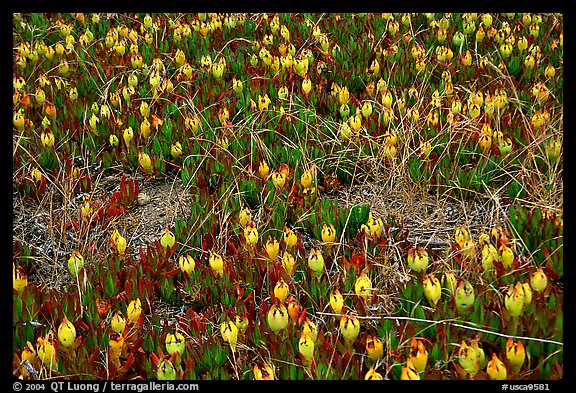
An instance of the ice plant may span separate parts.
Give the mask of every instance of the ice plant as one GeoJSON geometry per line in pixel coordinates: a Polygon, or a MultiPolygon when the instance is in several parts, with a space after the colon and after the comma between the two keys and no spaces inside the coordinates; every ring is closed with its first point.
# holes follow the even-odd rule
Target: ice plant
{"type": "Polygon", "coordinates": [[[302,359],[304,365],[308,366],[311,364],[314,357],[314,352],[315,348],[313,340],[305,333],[301,333],[298,344],[298,349],[302,359]]]}
{"type": "Polygon", "coordinates": [[[295,272],[296,264],[295,260],[291,253],[286,251],[283,253],[282,260],[282,265],[285,271],[289,276],[293,276],[295,272]]]}
{"type": "Polygon", "coordinates": [[[365,375],[364,379],[367,380],[383,380],[383,376],[378,372],[374,370],[372,366],[371,366],[367,373],[365,375]]]}
{"type": "Polygon", "coordinates": [[[68,320],[65,315],[62,321],[58,328],[57,332],[58,340],[60,344],[67,348],[73,344],[76,339],[76,330],[73,324],[68,320]]]}
{"type": "Polygon", "coordinates": [[[426,298],[432,307],[436,307],[437,303],[441,296],[441,292],[442,288],[440,282],[433,273],[431,273],[424,276],[422,280],[423,290],[424,288],[424,294],[426,298]]]}
{"type": "Polygon", "coordinates": [[[165,359],[167,360],[161,360],[159,364],[158,365],[157,372],[157,376],[158,380],[175,380],[176,378],[176,371],[172,363],[169,359],[165,359]]]}
{"type": "Polygon", "coordinates": [[[43,145],[47,148],[51,148],[53,147],[55,142],[55,138],[53,133],[54,132],[50,131],[46,133],[44,132],[41,133],[41,141],[43,145]]]}
{"type": "Polygon", "coordinates": [[[318,329],[316,324],[309,319],[309,317],[306,317],[305,321],[303,322],[302,329],[302,334],[305,334],[309,336],[312,341],[312,342],[316,343],[316,342],[318,335],[318,329]]]}
{"type": "Polygon", "coordinates": [[[295,247],[295,246],[297,242],[297,237],[293,230],[285,225],[284,230],[284,240],[287,248],[289,249],[295,247]]]}
{"type": "Polygon", "coordinates": [[[44,366],[54,370],[58,367],[57,358],[57,351],[53,341],[53,334],[54,333],[50,332],[43,337],[38,337],[36,344],[36,350],[38,357],[41,361],[44,366]]]}
{"type": "Polygon", "coordinates": [[[480,370],[480,360],[477,355],[477,353],[472,346],[465,344],[467,343],[463,340],[457,355],[459,364],[465,372],[469,374],[470,377],[474,377],[480,370]]]}
{"type": "Polygon", "coordinates": [[[487,243],[483,245],[481,253],[481,262],[483,270],[485,273],[493,270],[494,266],[494,261],[499,259],[498,252],[494,245],[490,243],[487,243]]]}
{"type": "Polygon", "coordinates": [[[284,185],[286,180],[285,176],[281,173],[277,171],[274,171],[272,174],[272,179],[273,183],[276,188],[282,188],[284,185]]]}
{"type": "Polygon", "coordinates": [[[84,266],[84,258],[79,251],[75,250],[71,255],[68,261],[68,269],[72,278],[76,278],[78,273],[84,266]]]}
{"type": "Polygon", "coordinates": [[[119,255],[123,256],[126,250],[126,239],[117,231],[119,230],[114,230],[114,231],[111,236],[111,238],[114,244],[119,255]]]}
{"type": "Polygon", "coordinates": [[[410,351],[409,357],[412,363],[414,368],[417,372],[421,372],[425,370],[428,359],[428,353],[422,341],[415,338],[412,338],[411,342],[410,351]]]}
{"type": "Polygon", "coordinates": [[[269,168],[268,164],[264,161],[261,161],[259,165],[258,172],[259,176],[263,179],[265,179],[268,177],[269,173],[269,168]]]}
{"type": "Polygon", "coordinates": [[[249,225],[245,226],[244,231],[244,235],[248,246],[253,247],[257,244],[259,237],[255,222],[251,221],[249,225]]]}
{"type": "Polygon", "coordinates": [[[153,168],[150,156],[146,153],[141,151],[139,152],[138,153],[138,160],[139,164],[145,171],[150,172],[153,168]]]}
{"type": "Polygon", "coordinates": [[[504,299],[506,309],[512,317],[516,317],[522,314],[524,310],[525,303],[524,298],[524,291],[521,283],[518,282],[515,286],[510,284],[504,299]]]}
{"type": "Polygon", "coordinates": [[[247,224],[251,222],[252,220],[252,216],[251,212],[249,208],[243,208],[245,209],[241,210],[239,217],[239,221],[241,225],[243,228],[247,226],[247,224]]]}
{"type": "Polygon", "coordinates": [[[270,328],[274,333],[278,333],[280,330],[284,329],[288,326],[289,318],[288,312],[284,304],[280,303],[279,305],[273,304],[268,311],[267,316],[267,322],[270,328]]]}

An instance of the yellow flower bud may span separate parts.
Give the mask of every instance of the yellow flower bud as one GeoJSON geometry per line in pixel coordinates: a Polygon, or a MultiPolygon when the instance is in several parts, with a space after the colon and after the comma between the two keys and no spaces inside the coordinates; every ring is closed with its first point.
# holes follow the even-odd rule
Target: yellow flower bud
{"type": "Polygon", "coordinates": [[[284,252],[282,258],[282,265],[285,271],[289,276],[293,276],[295,272],[296,263],[294,257],[288,252],[284,252]]]}
{"type": "Polygon", "coordinates": [[[336,235],[336,233],[334,225],[330,223],[331,224],[324,224],[321,233],[322,241],[326,243],[330,243],[334,242],[336,235]]]}
{"type": "Polygon", "coordinates": [[[256,225],[252,220],[249,225],[245,226],[244,231],[246,242],[250,247],[254,247],[257,243],[259,238],[258,231],[256,227],[256,225]]]}
{"type": "Polygon", "coordinates": [[[111,327],[113,331],[120,335],[122,335],[125,329],[126,324],[126,320],[125,319],[120,311],[117,311],[115,315],[113,317],[111,321],[111,327]]]}
{"type": "Polygon", "coordinates": [[[437,303],[441,296],[442,288],[440,282],[433,273],[431,273],[424,276],[422,280],[422,284],[424,289],[424,294],[426,298],[432,307],[436,307],[437,303]]]}
{"type": "Polygon", "coordinates": [[[513,338],[508,338],[506,345],[506,356],[509,364],[514,372],[518,372],[521,369],[526,357],[525,349],[521,341],[514,342],[513,338]]]}
{"type": "Polygon", "coordinates": [[[521,283],[517,283],[516,287],[511,284],[509,285],[508,290],[505,296],[505,306],[508,311],[512,317],[517,317],[523,313],[525,304],[524,299],[524,291],[521,283]]]}
{"type": "Polygon", "coordinates": [[[289,287],[287,283],[281,278],[280,278],[275,285],[274,288],[273,293],[274,291],[274,296],[279,299],[279,300],[282,304],[287,298],[289,294],[289,287]]]}
{"type": "Polygon", "coordinates": [[[473,347],[466,344],[467,343],[463,340],[461,345],[458,351],[458,361],[460,366],[472,377],[476,375],[480,370],[481,365],[477,353],[473,347]]]}
{"type": "Polygon", "coordinates": [[[221,277],[223,276],[224,268],[224,262],[222,258],[219,254],[213,253],[211,250],[209,258],[209,264],[212,269],[217,275],[221,277]]]}
{"type": "Polygon", "coordinates": [[[163,234],[161,237],[160,241],[161,245],[165,248],[170,247],[170,248],[174,246],[175,242],[175,237],[173,233],[167,228],[166,227],[163,234]]]}
{"type": "Polygon", "coordinates": [[[346,342],[350,343],[354,341],[358,337],[360,330],[360,324],[359,319],[352,315],[346,314],[341,317],[340,324],[340,332],[346,341],[346,342]]]}
{"type": "Polygon", "coordinates": [[[416,248],[412,248],[408,250],[407,262],[409,267],[416,272],[421,272],[425,273],[428,266],[429,261],[429,257],[427,251],[422,247],[418,247],[416,248]]]}
{"type": "Polygon", "coordinates": [[[270,236],[267,241],[266,244],[266,250],[268,257],[271,261],[275,261],[278,255],[279,251],[279,244],[276,238],[270,236]]]}
{"type": "Polygon", "coordinates": [[[383,380],[383,376],[378,372],[375,371],[372,366],[371,366],[369,370],[365,375],[365,380],[383,380]]]}
{"type": "Polygon", "coordinates": [[[182,154],[182,150],[181,143],[179,142],[177,142],[171,145],[171,154],[173,158],[178,159],[182,154]]]}
{"type": "Polygon", "coordinates": [[[28,283],[27,276],[21,267],[16,268],[14,264],[13,265],[13,289],[21,296],[23,292],[28,283]]]}
{"type": "Polygon", "coordinates": [[[64,316],[62,321],[58,328],[58,332],[57,333],[59,342],[65,347],[69,347],[73,344],[76,339],[76,330],[73,324],[64,316]]]}
{"type": "Polygon", "coordinates": [[[421,372],[425,370],[428,358],[428,353],[422,341],[412,337],[411,343],[410,354],[409,356],[414,368],[417,372],[421,372]]]}
{"type": "Polygon", "coordinates": [[[13,114],[13,122],[14,126],[20,130],[23,129],[23,128],[25,124],[25,118],[23,113],[23,109],[20,109],[20,110],[13,114]]]}
{"type": "Polygon", "coordinates": [[[355,293],[359,296],[363,297],[364,299],[368,299],[369,295],[370,297],[372,293],[372,283],[370,279],[363,270],[360,276],[356,279],[355,286],[355,293]]]}
{"type": "Polygon", "coordinates": [[[290,228],[285,226],[284,229],[284,239],[287,248],[293,248],[297,243],[297,237],[293,230],[290,228]]]}
{"type": "Polygon", "coordinates": [[[58,365],[56,357],[57,353],[56,349],[53,342],[52,332],[50,332],[44,337],[38,337],[37,339],[36,350],[38,357],[41,361],[43,365],[54,370],[57,369],[58,365]]]}
{"type": "Polygon", "coordinates": [[[375,362],[383,358],[383,343],[378,337],[374,337],[369,334],[366,338],[366,350],[369,357],[375,362]]]}
{"type": "Polygon", "coordinates": [[[482,267],[484,272],[490,272],[494,267],[493,262],[498,259],[498,252],[493,244],[488,243],[483,246],[481,254],[481,261],[482,267]]]}
{"type": "Polygon", "coordinates": [[[289,318],[288,312],[284,304],[278,304],[280,305],[273,304],[268,311],[267,316],[267,321],[269,326],[274,333],[277,333],[288,326],[289,318]]]}
{"type": "Polygon", "coordinates": [[[129,127],[123,131],[123,138],[127,147],[129,146],[131,141],[133,138],[133,131],[131,127],[129,127]]]}
{"type": "Polygon", "coordinates": [[[188,254],[189,255],[183,255],[179,257],[179,266],[182,272],[184,272],[190,274],[194,271],[195,265],[195,261],[192,256],[188,254]]]}
{"type": "Polygon", "coordinates": [[[134,323],[135,322],[139,319],[142,313],[141,301],[138,297],[138,299],[135,299],[131,300],[127,308],[127,316],[129,321],[134,323]]]}
{"type": "Polygon", "coordinates": [[[269,173],[269,168],[268,164],[264,161],[261,161],[259,165],[259,167],[258,171],[259,175],[262,179],[266,179],[268,177],[269,173]]]}
{"type": "Polygon", "coordinates": [[[44,146],[48,148],[52,148],[54,146],[55,140],[54,136],[52,131],[50,131],[46,133],[44,132],[41,133],[41,141],[44,146]]]}
{"type": "Polygon", "coordinates": [[[539,267],[537,271],[531,276],[530,281],[530,285],[533,291],[540,292],[545,290],[547,286],[548,282],[546,274],[544,272],[542,267],[539,267]]]}
{"type": "Polygon", "coordinates": [[[491,380],[503,380],[507,379],[507,373],[506,368],[503,362],[497,357],[496,353],[492,353],[492,359],[488,362],[487,367],[487,372],[491,380]]]}
{"type": "Polygon", "coordinates": [[[253,368],[255,381],[256,380],[275,380],[275,377],[274,370],[271,366],[267,364],[263,364],[263,365],[262,369],[255,364],[253,368]]]}
{"type": "Polygon", "coordinates": [[[414,367],[412,362],[410,358],[409,357],[406,361],[406,366],[402,366],[401,373],[401,380],[420,380],[420,377],[417,371],[414,367]]]}
{"type": "Polygon", "coordinates": [[[503,267],[507,270],[511,268],[515,258],[514,254],[512,249],[505,244],[502,244],[499,249],[500,253],[500,254],[499,258],[502,263],[503,267]]]}
{"type": "Polygon", "coordinates": [[[139,151],[141,152],[138,152],[138,161],[141,167],[146,171],[151,171],[153,168],[150,156],[147,153],[139,151]]]}
{"type": "Polygon", "coordinates": [[[174,334],[168,333],[166,337],[165,342],[167,352],[171,355],[175,352],[177,352],[181,355],[183,355],[185,348],[185,338],[181,333],[177,332],[174,334]]]}
{"type": "Polygon", "coordinates": [[[310,365],[314,356],[314,350],[315,348],[313,340],[306,333],[302,333],[300,336],[298,348],[299,348],[299,352],[303,359],[304,365],[310,365]]]}
{"type": "Polygon", "coordinates": [[[311,271],[311,275],[319,279],[323,272],[324,268],[324,259],[321,251],[315,248],[311,248],[308,258],[308,265],[311,271]]]}
{"type": "Polygon", "coordinates": [[[71,255],[68,261],[68,269],[70,273],[70,275],[74,278],[76,278],[78,273],[84,266],[84,258],[80,253],[79,251],[75,250],[71,255]]]}
{"type": "Polygon", "coordinates": [[[302,334],[305,334],[309,336],[311,340],[315,343],[317,339],[318,335],[318,329],[315,323],[313,323],[307,316],[306,319],[303,324],[302,334]]]}
{"type": "Polygon", "coordinates": [[[304,171],[302,175],[301,176],[300,181],[301,185],[305,188],[309,188],[312,184],[313,180],[313,174],[311,169],[307,169],[309,170],[304,171]]]}
{"type": "Polygon", "coordinates": [[[474,288],[470,282],[466,280],[462,280],[456,288],[455,295],[455,301],[457,309],[462,312],[468,310],[472,308],[474,304],[475,296],[474,288]]]}
{"type": "Polygon", "coordinates": [[[281,188],[284,186],[286,178],[285,177],[283,174],[277,171],[274,171],[272,174],[272,179],[273,183],[276,188],[281,188]]]}
{"type": "Polygon", "coordinates": [[[175,380],[176,378],[176,371],[172,363],[168,358],[167,360],[163,360],[158,364],[157,375],[158,380],[175,380]]]}

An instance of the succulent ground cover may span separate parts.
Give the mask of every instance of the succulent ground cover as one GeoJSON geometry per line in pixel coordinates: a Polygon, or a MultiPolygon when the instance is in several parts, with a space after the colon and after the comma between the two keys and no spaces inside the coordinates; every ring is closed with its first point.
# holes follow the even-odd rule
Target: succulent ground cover
{"type": "Polygon", "coordinates": [[[23,379],[69,378],[74,379],[496,379],[549,380],[563,378],[563,15],[534,13],[338,14],[53,14],[13,14],[13,375],[23,379]]]}

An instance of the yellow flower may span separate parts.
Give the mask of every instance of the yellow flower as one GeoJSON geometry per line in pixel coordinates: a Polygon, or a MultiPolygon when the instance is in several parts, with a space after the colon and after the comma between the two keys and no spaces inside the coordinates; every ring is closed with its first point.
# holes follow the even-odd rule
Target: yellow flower
{"type": "Polygon", "coordinates": [[[235,320],[235,324],[240,332],[244,334],[249,324],[249,321],[246,315],[244,315],[241,317],[240,315],[236,315],[235,320]]]}
{"type": "Polygon", "coordinates": [[[41,141],[44,146],[48,148],[52,148],[54,145],[55,139],[52,131],[50,131],[46,133],[44,132],[41,133],[41,141]]]}
{"type": "Polygon", "coordinates": [[[183,255],[179,257],[179,266],[182,272],[185,272],[191,275],[194,270],[195,266],[195,262],[192,256],[188,254],[189,255],[183,255]]]}
{"type": "Polygon", "coordinates": [[[346,314],[341,317],[340,324],[340,331],[345,340],[350,343],[354,341],[358,337],[360,330],[360,323],[358,319],[352,315],[346,314]]]}
{"type": "Polygon", "coordinates": [[[316,325],[307,317],[306,318],[303,324],[302,334],[305,334],[309,336],[311,340],[315,343],[317,339],[318,333],[318,329],[316,325]]]}
{"type": "Polygon", "coordinates": [[[271,261],[275,261],[278,255],[279,251],[279,244],[276,238],[270,236],[267,241],[266,244],[266,250],[268,257],[271,261]]]}
{"type": "Polygon", "coordinates": [[[120,335],[122,335],[125,329],[126,324],[126,320],[123,317],[120,311],[117,311],[111,321],[111,327],[113,331],[120,335]]]}
{"type": "Polygon", "coordinates": [[[161,245],[165,248],[170,247],[170,248],[174,246],[175,242],[175,237],[173,233],[167,228],[166,227],[163,234],[161,237],[160,241],[161,245]]]}
{"type": "Polygon", "coordinates": [[[275,285],[274,288],[273,293],[274,291],[274,296],[279,299],[279,300],[282,304],[287,298],[289,294],[289,287],[287,283],[281,278],[280,278],[275,285]]]}
{"type": "Polygon", "coordinates": [[[355,284],[355,293],[359,296],[363,297],[366,300],[372,293],[372,283],[369,277],[368,277],[364,271],[362,271],[361,275],[356,279],[355,284]]]}
{"type": "Polygon", "coordinates": [[[147,171],[151,171],[153,167],[152,164],[150,156],[147,153],[139,151],[141,152],[138,152],[138,161],[140,165],[143,169],[147,171]]]}
{"type": "Polygon", "coordinates": [[[256,225],[252,220],[249,225],[245,226],[244,231],[245,238],[247,243],[250,247],[254,247],[257,243],[259,238],[258,231],[256,227],[256,225]]]}
{"type": "Polygon", "coordinates": [[[507,373],[506,368],[503,362],[497,357],[496,353],[492,353],[492,359],[488,362],[487,367],[487,372],[491,380],[503,380],[507,379],[507,373]]]}
{"type": "Polygon", "coordinates": [[[252,216],[251,212],[249,208],[244,208],[240,213],[239,220],[242,227],[246,227],[248,223],[252,221],[252,216]]]}
{"type": "Polygon", "coordinates": [[[466,344],[467,343],[463,340],[461,345],[458,351],[458,361],[463,370],[467,372],[471,377],[475,376],[480,370],[481,365],[480,360],[477,353],[473,347],[466,344]]]}
{"type": "Polygon", "coordinates": [[[126,240],[122,235],[121,237],[120,233],[116,230],[115,229],[111,237],[116,247],[117,251],[120,255],[124,255],[124,254],[126,250],[126,240]]]}
{"type": "Polygon", "coordinates": [[[468,230],[463,226],[457,226],[455,229],[455,237],[456,243],[461,247],[459,248],[463,248],[466,241],[469,240],[470,236],[468,230]]]}
{"type": "Polygon", "coordinates": [[[129,321],[134,322],[138,321],[142,313],[141,300],[138,298],[136,299],[131,300],[127,308],[127,316],[129,321]]]}
{"type": "Polygon", "coordinates": [[[408,266],[413,270],[417,272],[425,272],[428,266],[429,261],[429,257],[427,251],[422,247],[418,247],[416,248],[412,248],[408,250],[408,254],[407,258],[408,266]]]}
{"type": "Polygon", "coordinates": [[[185,338],[181,333],[177,332],[174,334],[168,333],[166,337],[165,342],[167,352],[171,355],[175,352],[177,352],[181,355],[183,355],[185,348],[185,338]]]}
{"type": "Polygon", "coordinates": [[[267,364],[263,364],[262,370],[258,365],[255,364],[253,368],[254,376],[255,380],[275,380],[275,377],[274,370],[271,366],[267,364]]]}
{"type": "Polygon", "coordinates": [[[217,275],[221,277],[223,276],[224,266],[224,262],[222,258],[219,254],[213,253],[211,250],[209,258],[209,264],[210,266],[217,275]]]}
{"type": "Polygon", "coordinates": [[[341,314],[343,309],[344,301],[342,296],[339,290],[337,288],[335,291],[330,294],[330,303],[331,307],[334,312],[334,313],[341,314]]]}
{"type": "Polygon", "coordinates": [[[133,138],[133,131],[131,127],[127,127],[123,132],[123,138],[127,147],[129,146],[131,141],[133,138]]]}
{"type": "Polygon", "coordinates": [[[462,280],[456,288],[455,293],[455,300],[456,306],[459,311],[466,311],[473,307],[475,296],[474,288],[470,282],[466,280],[462,280]]]}
{"type": "Polygon", "coordinates": [[[23,292],[28,283],[27,279],[27,275],[26,275],[21,267],[16,268],[14,264],[13,265],[13,289],[16,290],[19,295],[22,295],[23,292]]]}
{"type": "Polygon", "coordinates": [[[524,292],[522,284],[518,282],[515,287],[511,284],[509,285],[508,290],[505,296],[505,306],[511,316],[516,317],[522,314],[524,310],[525,303],[524,298],[524,292]]]}
{"type": "Polygon", "coordinates": [[[163,360],[158,364],[157,375],[158,380],[175,380],[176,378],[176,371],[171,361],[169,359],[167,360],[163,360]]]}
{"type": "Polygon", "coordinates": [[[510,247],[506,246],[507,245],[503,243],[500,247],[499,249],[500,253],[500,260],[502,263],[503,267],[507,270],[511,268],[515,258],[513,251],[510,247]]]}
{"type": "Polygon", "coordinates": [[[78,273],[84,266],[84,258],[80,253],[79,251],[75,250],[71,255],[68,261],[68,269],[70,273],[70,275],[74,278],[76,278],[78,273]]]}
{"type": "Polygon", "coordinates": [[[311,271],[311,275],[319,279],[323,272],[324,268],[324,259],[322,253],[318,250],[313,247],[310,251],[308,258],[308,265],[311,271]]]}
{"type": "Polygon", "coordinates": [[[544,291],[547,286],[548,281],[547,278],[546,274],[544,272],[542,267],[540,266],[536,272],[531,276],[530,281],[530,285],[533,291],[539,292],[544,291]]]}
{"type": "Polygon", "coordinates": [[[369,357],[375,362],[383,358],[383,343],[378,337],[374,337],[369,334],[366,338],[366,350],[369,357]]]}
{"type": "Polygon", "coordinates": [[[330,243],[334,242],[336,235],[336,231],[334,225],[331,223],[327,224],[324,224],[321,233],[322,241],[326,243],[330,243]]]}
{"type": "Polygon", "coordinates": [[[295,272],[295,269],[296,265],[294,257],[288,252],[284,252],[282,258],[282,265],[285,271],[288,275],[293,276],[295,272]]]}
{"type": "Polygon", "coordinates": [[[267,94],[266,94],[263,96],[259,95],[258,98],[258,107],[260,111],[268,110],[268,107],[271,101],[267,94]]]}
{"type": "Polygon", "coordinates": [[[431,273],[424,276],[422,280],[422,284],[424,289],[424,294],[426,298],[432,307],[436,307],[437,303],[441,296],[441,290],[442,288],[440,283],[433,273],[431,273]]]}
{"type": "Polygon", "coordinates": [[[306,333],[302,333],[300,336],[298,348],[300,354],[303,359],[303,363],[306,365],[310,365],[314,356],[314,350],[315,348],[314,343],[310,337],[306,333]]]}
{"type": "Polygon", "coordinates": [[[410,354],[409,356],[415,370],[421,372],[425,370],[428,358],[428,353],[422,341],[412,337],[411,344],[410,354]]]}
{"type": "Polygon", "coordinates": [[[176,142],[176,143],[171,145],[171,153],[172,157],[176,159],[180,157],[182,154],[182,149],[181,144],[180,142],[176,142]]]}
{"type": "Polygon", "coordinates": [[[284,229],[284,239],[287,248],[293,248],[297,243],[297,237],[293,230],[290,228],[285,226],[284,229]]]}
{"type": "Polygon", "coordinates": [[[494,267],[493,262],[498,259],[498,252],[493,244],[489,243],[484,244],[481,254],[481,261],[482,267],[484,272],[490,272],[494,267]]]}
{"type": "Polygon", "coordinates": [[[312,184],[313,180],[313,174],[311,169],[307,169],[309,170],[304,171],[302,175],[301,176],[300,181],[301,185],[305,188],[309,188],[312,184]]]}
{"type": "Polygon", "coordinates": [[[383,380],[383,376],[378,372],[375,371],[372,366],[371,366],[369,370],[365,375],[365,380],[383,380]]]}
{"type": "Polygon", "coordinates": [[[506,345],[506,356],[509,364],[514,372],[518,372],[521,368],[524,363],[526,355],[524,347],[521,341],[514,342],[513,338],[508,338],[506,345]]]}
{"type": "Polygon", "coordinates": [[[276,188],[281,188],[284,186],[285,182],[285,176],[281,173],[277,171],[274,171],[272,174],[272,179],[273,183],[276,188]]]}
{"type": "Polygon", "coordinates": [[[264,161],[261,161],[259,165],[259,167],[258,171],[259,175],[262,179],[266,179],[268,177],[269,173],[269,168],[268,164],[264,161]]]}
{"type": "Polygon", "coordinates": [[[352,131],[357,132],[360,130],[361,126],[361,118],[360,114],[356,113],[355,115],[349,117],[349,124],[352,131]]]}
{"type": "Polygon", "coordinates": [[[220,327],[220,331],[223,338],[230,346],[233,351],[235,351],[237,342],[238,332],[238,328],[233,321],[228,321],[222,323],[220,327]]]}
{"type": "Polygon", "coordinates": [[[312,89],[312,84],[310,79],[308,78],[310,77],[305,77],[305,78],[302,83],[302,89],[305,94],[308,95],[312,89]]]}
{"type": "Polygon", "coordinates": [[[35,359],[37,355],[34,347],[30,341],[27,341],[26,346],[23,350],[21,355],[22,361],[26,361],[31,362],[35,359]]]}
{"type": "Polygon", "coordinates": [[[54,345],[53,341],[52,332],[49,332],[46,336],[37,338],[36,350],[38,357],[41,361],[43,365],[54,370],[56,369],[58,365],[56,357],[57,351],[54,345]]]}
{"type": "Polygon", "coordinates": [[[274,333],[277,333],[288,326],[289,318],[288,312],[285,306],[282,303],[278,305],[273,304],[268,311],[267,316],[267,321],[269,326],[274,333]]]}
{"type": "Polygon", "coordinates": [[[58,328],[58,332],[57,333],[59,342],[65,347],[69,347],[73,344],[76,339],[76,330],[73,324],[64,316],[62,321],[58,328]]]}
{"type": "Polygon", "coordinates": [[[407,360],[406,358],[406,366],[402,366],[401,373],[401,380],[420,380],[420,377],[418,373],[414,367],[409,357],[407,360]]]}

